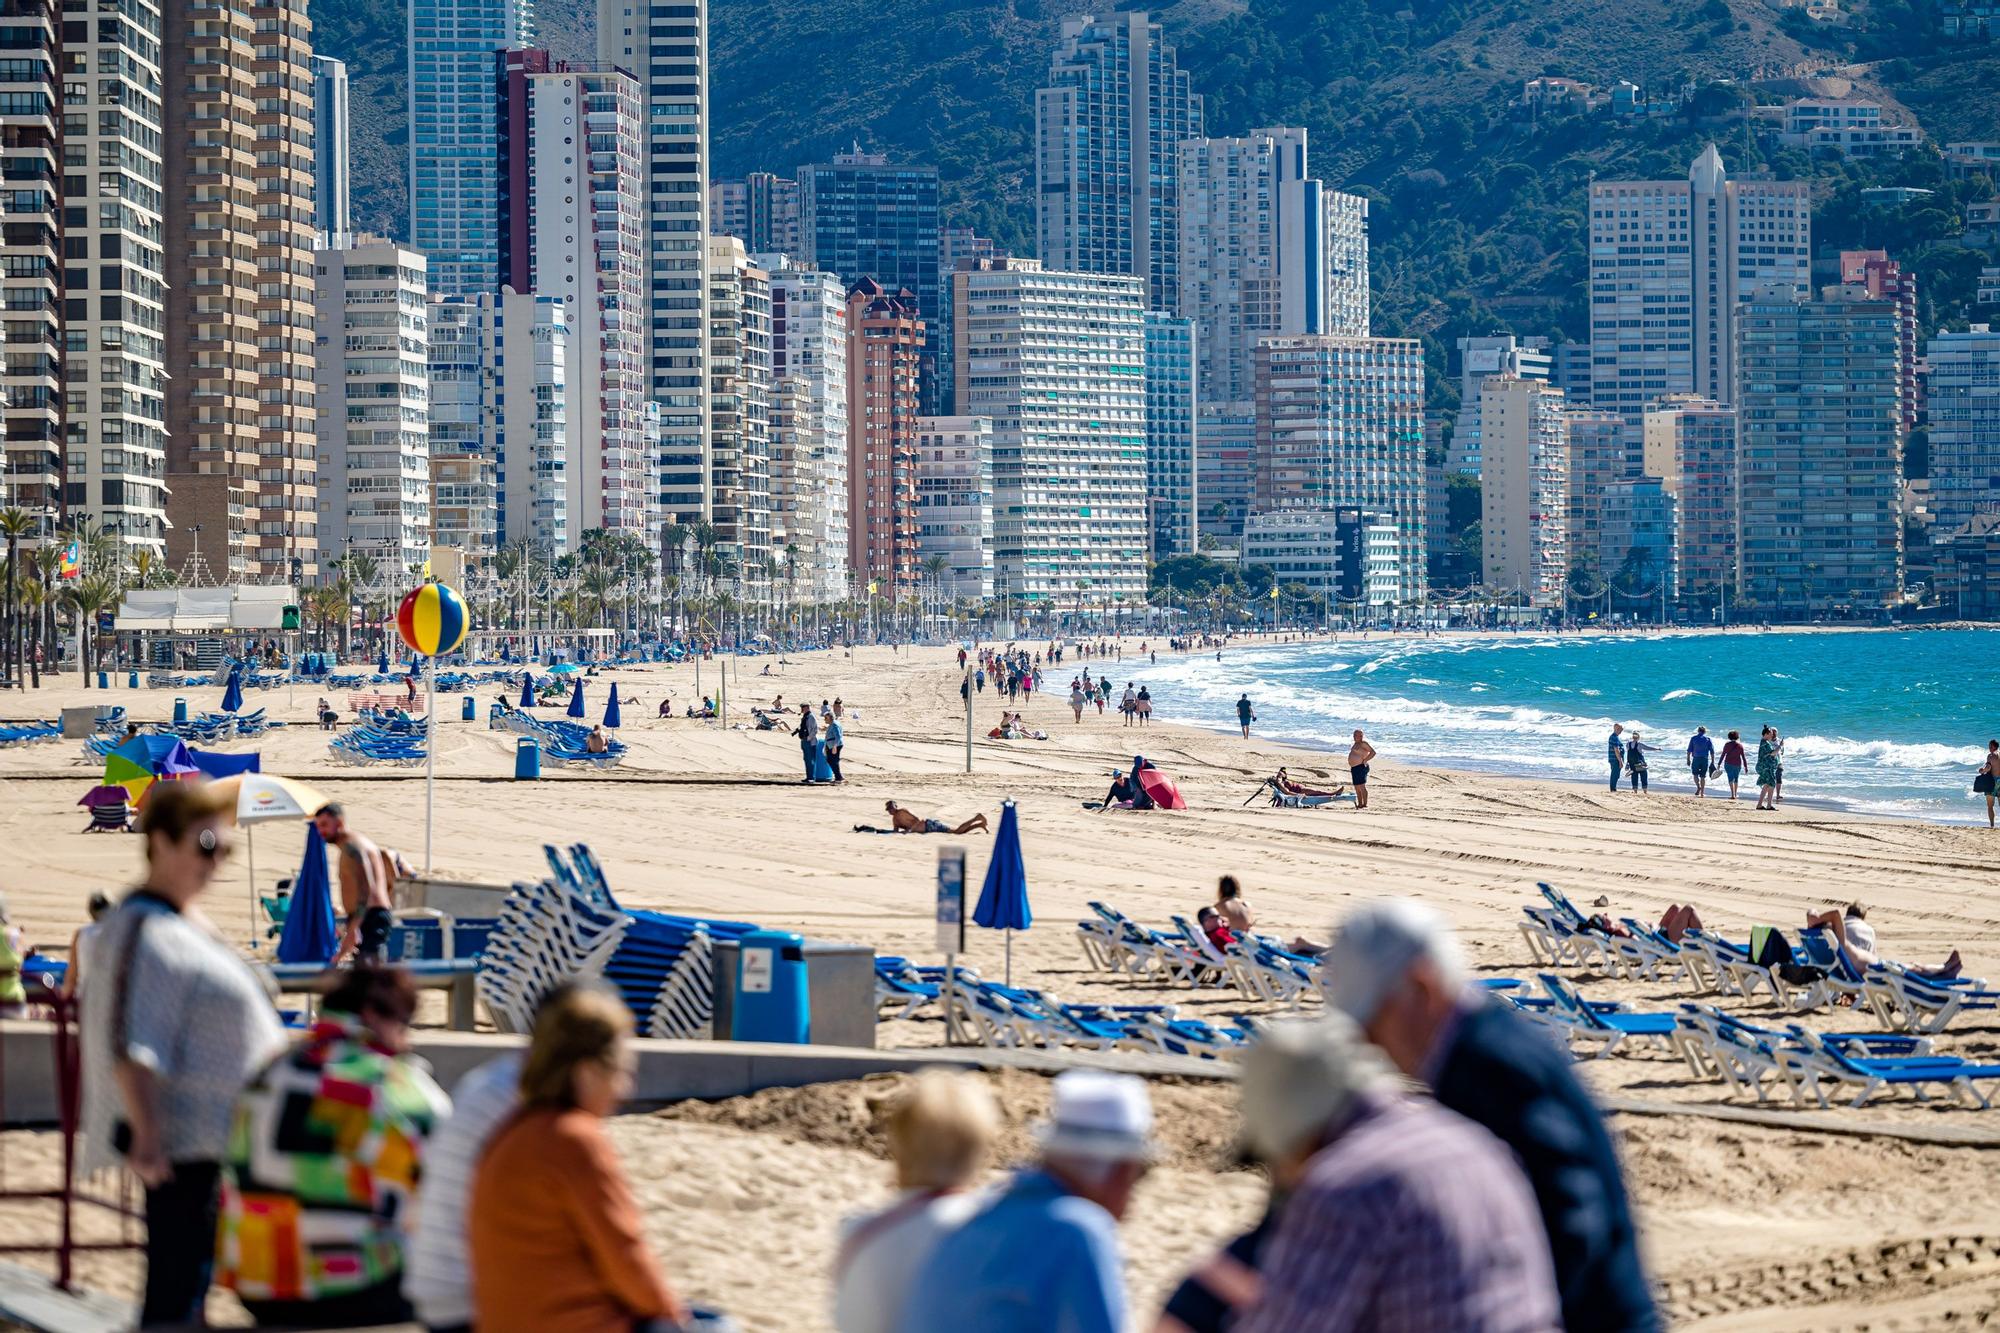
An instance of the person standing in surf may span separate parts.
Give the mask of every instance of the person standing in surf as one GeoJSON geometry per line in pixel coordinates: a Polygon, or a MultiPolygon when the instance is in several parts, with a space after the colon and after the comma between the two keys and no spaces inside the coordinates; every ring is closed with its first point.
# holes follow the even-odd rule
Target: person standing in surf
{"type": "Polygon", "coordinates": [[[1989,740],[1988,752],[1974,780],[1973,792],[1984,795],[1990,830],[1995,827],[1996,786],[2000,786],[2000,740],[1989,740]]]}
{"type": "Polygon", "coordinates": [[[1737,800],[1741,774],[1746,765],[1746,753],[1741,743],[1739,732],[1733,729],[1727,733],[1726,741],[1721,752],[1721,763],[1730,788],[1730,800],[1737,800]]]}
{"type": "Polygon", "coordinates": [[[1248,739],[1250,735],[1250,726],[1255,720],[1255,716],[1252,703],[1246,691],[1239,699],[1236,704],[1236,710],[1243,738],[1248,739]]]}
{"type": "Polygon", "coordinates": [[[1362,729],[1356,729],[1353,733],[1353,743],[1348,754],[1348,762],[1357,811],[1368,807],[1367,778],[1370,764],[1376,756],[1376,749],[1365,739],[1362,729]]]}
{"type": "Polygon", "coordinates": [[[1609,790],[1614,793],[1619,790],[1620,776],[1624,762],[1625,745],[1622,736],[1623,730],[1622,723],[1614,723],[1607,742],[1607,755],[1609,766],[1609,790]]]}
{"type": "Polygon", "coordinates": [[[1761,729],[1756,766],[1757,780],[1760,788],[1757,810],[1772,810],[1776,809],[1774,794],[1778,768],[1774,729],[1767,725],[1761,729]]]}

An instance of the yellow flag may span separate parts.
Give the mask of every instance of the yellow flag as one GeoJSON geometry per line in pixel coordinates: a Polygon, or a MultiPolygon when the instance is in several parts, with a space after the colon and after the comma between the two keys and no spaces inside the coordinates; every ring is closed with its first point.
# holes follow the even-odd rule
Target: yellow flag
{"type": "Polygon", "coordinates": [[[1279,590],[1278,586],[1274,584],[1268,596],[1273,600],[1276,600],[1279,596],[1279,590]]]}
{"type": "Polygon", "coordinates": [[[422,573],[422,577],[425,581],[429,581],[432,577],[432,570],[431,561],[428,557],[423,561],[422,573]]]}
{"type": "Polygon", "coordinates": [[[874,595],[878,590],[878,583],[872,580],[868,585],[867,590],[869,594],[874,595]]]}

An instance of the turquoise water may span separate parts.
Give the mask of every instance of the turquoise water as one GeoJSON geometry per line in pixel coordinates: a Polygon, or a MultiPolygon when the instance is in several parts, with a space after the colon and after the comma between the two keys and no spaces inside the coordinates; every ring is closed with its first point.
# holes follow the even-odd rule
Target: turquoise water
{"type": "Polygon", "coordinates": [[[1664,748],[1648,760],[1654,788],[1690,792],[1683,747],[1698,724],[1719,742],[1734,727],[1753,755],[1759,727],[1770,722],[1786,740],[1786,795],[1878,813],[1954,822],[1985,818],[1969,787],[1988,739],[2000,733],[2000,630],[1825,633],[1746,632],[1715,635],[1613,636],[1521,635],[1230,648],[1218,664],[1211,655],[1161,661],[1143,672],[1162,717],[1233,730],[1235,699],[1247,688],[1258,712],[1258,734],[1344,749],[1353,727],[1364,727],[1385,758],[1407,763],[1603,782],[1605,739],[1612,721],[1621,721],[1664,748]]]}

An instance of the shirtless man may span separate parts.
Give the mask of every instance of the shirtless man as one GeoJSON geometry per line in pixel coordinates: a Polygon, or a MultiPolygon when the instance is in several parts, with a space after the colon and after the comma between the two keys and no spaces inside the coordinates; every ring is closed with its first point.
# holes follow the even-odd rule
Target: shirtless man
{"type": "Polygon", "coordinates": [[[891,799],[885,803],[885,808],[891,818],[896,832],[921,834],[936,833],[961,835],[974,831],[990,831],[988,822],[983,814],[978,814],[954,828],[939,819],[919,817],[891,799]]]}
{"type": "Polygon", "coordinates": [[[392,921],[391,887],[397,870],[393,860],[370,840],[345,826],[343,808],[336,803],[328,803],[315,812],[314,822],[326,844],[339,849],[339,889],[346,924],[331,965],[338,966],[353,951],[359,960],[383,962],[392,921]]]}
{"type": "Polygon", "coordinates": [[[1369,766],[1377,753],[1374,747],[1365,740],[1363,731],[1357,728],[1353,733],[1353,742],[1347,757],[1357,809],[1365,809],[1368,805],[1367,779],[1369,766]]]}

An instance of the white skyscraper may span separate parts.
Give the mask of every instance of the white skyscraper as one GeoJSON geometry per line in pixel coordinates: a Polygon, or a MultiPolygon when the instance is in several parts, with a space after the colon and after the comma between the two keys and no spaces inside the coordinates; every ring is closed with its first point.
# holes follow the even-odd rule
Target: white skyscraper
{"type": "Polygon", "coordinates": [[[773,547],[784,566],[790,600],[833,601],[845,595],[847,588],[849,422],[847,412],[848,369],[845,288],[839,276],[800,266],[779,253],[753,260],[768,273],[771,309],[770,479],[773,547]]]}
{"type": "Polygon", "coordinates": [[[1141,596],[1146,590],[1147,510],[1143,280],[1123,275],[1045,271],[1036,260],[1002,259],[954,275],[956,398],[963,414],[992,417],[994,425],[997,594],[1032,602],[1099,602],[1115,596],[1141,596]]]}
{"type": "Polygon", "coordinates": [[[635,73],[641,84],[643,175],[642,249],[650,326],[645,345],[650,380],[646,395],[660,406],[658,459],[659,517],[688,524],[712,517],[707,392],[708,109],[707,0],[597,0],[598,60],[635,73]]]}
{"type": "Polygon", "coordinates": [[[645,306],[639,85],[624,71],[554,62],[544,50],[507,52],[499,102],[500,150],[508,169],[500,191],[498,240],[500,283],[516,291],[562,297],[568,304],[572,363],[570,410],[583,446],[571,479],[570,502],[578,537],[594,528],[652,537],[656,531],[657,467],[645,447],[645,306]],[[585,152],[574,144],[582,128],[585,152]]]}
{"type": "Polygon", "coordinates": [[[1551,381],[1551,356],[1543,339],[1519,339],[1511,335],[1459,337],[1456,344],[1460,362],[1460,405],[1449,450],[1448,467],[1478,477],[1481,469],[1481,443],[1480,388],[1485,379],[1493,375],[1507,375],[1546,382],[1551,381]]]}
{"type": "Polygon", "coordinates": [[[1196,435],[1197,409],[1195,321],[1149,310],[1145,314],[1145,417],[1150,549],[1154,561],[1196,553],[1199,518],[1196,435]]]}
{"type": "Polygon", "coordinates": [[[1259,129],[1244,137],[1192,139],[1179,145],[1180,260],[1174,310],[1197,323],[1203,401],[1246,400],[1254,395],[1256,340],[1268,335],[1367,335],[1369,310],[1365,200],[1327,190],[1309,172],[1307,131],[1301,128],[1259,129]]]}
{"type": "Polygon", "coordinates": [[[1941,332],[1928,343],[1931,507],[1939,533],[1947,536],[1964,529],[1976,516],[2000,513],[2000,328],[1981,322],[1962,332],[1941,332]]]}
{"type": "Polygon", "coordinates": [[[348,248],[316,252],[318,353],[316,377],[319,541],[328,555],[365,554],[399,575],[427,560],[431,546],[428,390],[428,319],[426,261],[421,254],[381,238],[359,237],[348,248]]]}
{"type": "Polygon", "coordinates": [[[338,248],[351,233],[351,140],[348,69],[343,61],[315,54],[312,58],[314,77],[313,122],[314,220],[322,248],[338,248]]]}
{"type": "Polygon", "coordinates": [[[1683,181],[1597,181],[1590,190],[1592,406],[1623,414],[1637,440],[1644,406],[1664,394],[1691,392],[1727,403],[1736,389],[1732,325],[1742,304],[1763,285],[1805,293],[1810,279],[1810,183],[1728,179],[1715,145],[1709,144],[1683,181]]]}
{"type": "Polygon", "coordinates": [[[943,597],[979,601],[994,594],[994,493],[993,422],[986,417],[920,417],[916,425],[919,557],[926,567],[933,558],[943,559],[944,565],[937,577],[943,597]]]}
{"type": "Polygon", "coordinates": [[[1569,564],[1569,451],[1563,392],[1541,381],[1499,374],[1486,378],[1481,387],[1484,446],[1481,517],[1483,581],[1494,592],[1524,592],[1535,607],[1560,606],[1569,564]]]}
{"type": "Polygon", "coordinates": [[[712,235],[709,245],[709,291],[713,513],[716,553],[733,567],[744,597],[763,601],[772,591],[773,532],[770,427],[772,325],[769,274],[751,262],[738,238],[712,235]]]}

